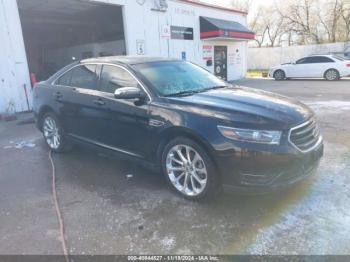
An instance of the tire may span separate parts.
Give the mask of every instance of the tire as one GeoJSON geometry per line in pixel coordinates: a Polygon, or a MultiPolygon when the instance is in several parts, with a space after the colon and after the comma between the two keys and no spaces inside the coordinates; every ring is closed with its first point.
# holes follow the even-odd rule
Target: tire
{"type": "Polygon", "coordinates": [[[167,181],[171,188],[184,197],[189,200],[213,200],[221,191],[222,187],[220,178],[217,173],[214,163],[204,148],[192,140],[184,137],[179,137],[170,141],[164,148],[161,159],[162,169],[167,181]],[[189,157],[191,161],[188,161],[188,157],[187,152],[189,152],[189,157]],[[180,156],[178,152],[182,154],[180,156]]]}
{"type": "Polygon", "coordinates": [[[51,150],[56,153],[62,153],[70,151],[72,147],[71,143],[66,139],[66,136],[63,128],[58,118],[54,113],[50,112],[49,112],[45,114],[44,115],[41,120],[41,129],[46,143],[51,150]]]}
{"type": "Polygon", "coordinates": [[[273,75],[274,79],[277,81],[281,81],[286,79],[286,76],[284,71],[282,70],[276,70],[273,75]]]}
{"type": "Polygon", "coordinates": [[[340,80],[340,76],[339,72],[335,69],[330,69],[326,71],[324,75],[324,78],[329,81],[336,81],[340,80]]]}

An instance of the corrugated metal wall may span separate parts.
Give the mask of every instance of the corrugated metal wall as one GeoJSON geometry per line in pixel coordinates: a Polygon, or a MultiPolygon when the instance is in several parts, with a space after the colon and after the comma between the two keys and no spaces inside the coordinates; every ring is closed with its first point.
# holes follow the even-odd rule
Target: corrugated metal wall
{"type": "Polygon", "coordinates": [[[0,114],[19,112],[28,110],[28,106],[24,88],[26,87],[28,94],[29,108],[31,108],[32,95],[27,61],[22,32],[17,3],[15,0],[0,0],[0,114]]]}
{"type": "MultiPolygon", "coordinates": [[[[207,62],[203,59],[202,46],[216,43],[203,41],[199,37],[199,16],[205,16],[214,17],[226,20],[236,21],[246,25],[247,20],[245,15],[230,12],[201,6],[194,6],[186,2],[173,0],[169,2],[169,7],[166,13],[153,11],[153,1],[148,1],[142,2],[122,0],[84,0],[104,3],[115,4],[123,6],[124,12],[124,17],[127,53],[130,55],[137,54],[137,43],[143,40],[147,55],[176,57],[181,59],[183,51],[187,53],[185,58],[205,67],[207,62]],[[169,40],[161,36],[161,28],[166,25],[190,27],[194,29],[194,41],[169,40]],[[134,19],[142,19],[143,28],[137,25],[139,24],[133,22],[134,19]]],[[[31,108],[32,94],[31,90],[28,66],[18,8],[16,0],[0,0],[0,114],[4,112],[16,112],[25,111],[31,108]],[[29,107],[27,104],[24,87],[27,88],[29,99],[29,107]]],[[[240,60],[231,59],[229,62],[228,74],[229,80],[237,79],[245,75],[246,69],[246,56],[247,42],[243,42],[225,41],[218,44],[228,46],[228,56],[233,57],[239,49],[241,56],[240,60]]],[[[214,70],[213,66],[206,68],[212,71],[214,70]]]]}

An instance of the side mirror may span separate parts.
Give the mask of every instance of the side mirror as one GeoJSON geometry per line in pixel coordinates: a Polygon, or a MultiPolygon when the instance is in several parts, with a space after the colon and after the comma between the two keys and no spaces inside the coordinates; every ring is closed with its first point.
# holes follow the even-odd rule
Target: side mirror
{"type": "Polygon", "coordinates": [[[117,99],[141,99],[145,97],[145,95],[143,91],[139,88],[135,87],[123,87],[115,90],[114,97],[117,99]]]}

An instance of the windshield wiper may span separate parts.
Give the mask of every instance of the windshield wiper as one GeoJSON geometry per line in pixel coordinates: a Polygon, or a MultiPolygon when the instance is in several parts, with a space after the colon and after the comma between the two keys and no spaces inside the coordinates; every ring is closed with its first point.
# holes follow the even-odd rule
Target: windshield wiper
{"type": "Polygon", "coordinates": [[[217,86],[213,87],[197,90],[184,91],[172,94],[164,95],[167,97],[185,96],[189,96],[195,94],[205,92],[216,89],[226,88],[228,86],[217,86]]]}
{"type": "Polygon", "coordinates": [[[211,90],[220,89],[228,87],[226,86],[216,86],[208,88],[202,90],[203,92],[211,90]]]}
{"type": "Polygon", "coordinates": [[[184,91],[172,94],[165,95],[165,97],[169,97],[184,96],[188,96],[198,93],[203,92],[200,90],[192,90],[190,91],[184,91]]]}

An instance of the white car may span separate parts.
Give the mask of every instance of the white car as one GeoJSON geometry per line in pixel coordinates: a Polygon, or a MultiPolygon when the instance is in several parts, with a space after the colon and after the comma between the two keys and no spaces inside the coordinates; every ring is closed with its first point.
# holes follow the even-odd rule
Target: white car
{"type": "Polygon", "coordinates": [[[268,75],[276,80],[282,80],[292,78],[325,78],[326,80],[333,81],[341,79],[339,78],[350,76],[350,60],[345,60],[340,57],[332,55],[315,55],[313,56],[305,57],[293,63],[282,64],[278,66],[271,68],[268,75]]]}

